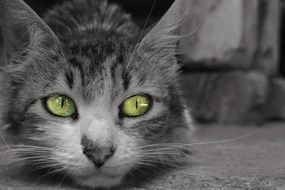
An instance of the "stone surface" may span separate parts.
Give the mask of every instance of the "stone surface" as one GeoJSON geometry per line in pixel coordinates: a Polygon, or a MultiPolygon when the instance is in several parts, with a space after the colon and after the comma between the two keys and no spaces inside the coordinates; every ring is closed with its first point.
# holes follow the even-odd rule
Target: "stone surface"
{"type": "Polygon", "coordinates": [[[281,14],[281,0],[259,0],[259,19],[258,34],[256,35],[256,39],[258,43],[258,47],[256,53],[256,57],[253,63],[252,69],[260,71],[269,75],[274,75],[278,73],[279,65],[278,67],[280,56],[279,58],[280,52],[280,43],[281,35],[280,37],[281,14]]]}
{"type": "Polygon", "coordinates": [[[192,113],[197,120],[204,122],[233,123],[258,122],[262,121],[264,117],[263,109],[267,100],[268,84],[267,76],[257,72],[252,72],[232,71],[230,72],[217,72],[209,73],[211,72],[188,73],[183,75],[181,79],[182,87],[184,96],[188,101],[190,109],[192,109],[192,113]]]}
{"type": "Polygon", "coordinates": [[[250,62],[257,45],[256,42],[252,36],[256,35],[257,24],[257,0],[253,0],[245,6],[246,0],[205,0],[201,1],[197,0],[190,0],[189,11],[190,13],[187,19],[187,23],[183,27],[183,34],[185,35],[192,34],[181,41],[182,50],[185,55],[185,62],[198,67],[213,67],[250,68],[250,62]],[[247,11],[251,13],[250,17],[246,17],[247,11]]]}
{"type": "MultiPolygon", "coordinates": [[[[189,22],[195,22],[191,18],[192,14],[196,16],[197,35],[196,38],[200,42],[191,47],[187,48],[187,52],[190,57],[194,60],[217,58],[224,58],[226,51],[239,48],[240,43],[242,36],[242,0],[205,0],[203,1],[190,1],[190,9],[189,22]]],[[[190,32],[195,26],[186,25],[184,27],[185,31],[187,26],[192,28],[186,29],[190,32]]],[[[183,42],[188,42],[187,40],[193,40],[193,35],[183,42]]]]}
{"type": "MultiPolygon", "coordinates": [[[[244,138],[236,139],[232,141],[226,141],[209,144],[199,145],[189,147],[193,153],[193,160],[190,166],[173,170],[164,174],[153,180],[140,185],[135,185],[121,188],[121,190],[195,190],[199,189],[206,190],[242,190],[246,189],[251,190],[283,190],[285,182],[285,153],[284,149],[285,143],[285,130],[284,123],[269,123],[260,128],[249,126],[238,127],[233,125],[225,126],[214,125],[208,126],[199,126],[195,136],[194,142],[211,142],[219,140],[230,139],[243,136],[244,138]]],[[[25,176],[16,174],[16,170],[12,167],[2,166],[10,159],[2,153],[0,159],[0,190],[36,190],[40,189],[45,190],[75,190],[75,187],[68,187],[68,185],[59,183],[49,184],[40,181],[38,177],[34,179],[29,179],[25,176]]]]}
{"type": "Polygon", "coordinates": [[[245,69],[250,70],[252,69],[260,71],[268,75],[276,74],[278,69],[279,56],[280,24],[280,0],[205,0],[201,1],[197,0],[189,0],[189,13],[186,18],[186,22],[183,26],[182,34],[186,36],[180,43],[183,55],[183,59],[187,66],[194,68],[218,68],[245,69]]]}
{"type": "Polygon", "coordinates": [[[273,79],[271,83],[269,97],[268,96],[267,109],[267,114],[268,118],[275,119],[285,119],[285,79],[284,79],[278,78],[280,79],[273,79]]]}

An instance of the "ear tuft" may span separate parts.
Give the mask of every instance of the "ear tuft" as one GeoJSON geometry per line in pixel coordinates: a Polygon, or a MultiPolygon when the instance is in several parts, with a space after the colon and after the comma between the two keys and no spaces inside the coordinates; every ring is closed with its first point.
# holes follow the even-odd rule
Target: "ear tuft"
{"type": "Polygon", "coordinates": [[[180,29],[182,25],[184,20],[189,13],[188,9],[187,8],[189,4],[188,0],[176,0],[172,5],[170,8],[161,19],[154,27],[144,38],[141,43],[154,43],[160,47],[164,45],[164,46],[171,45],[176,45],[177,42],[180,38],[180,29]]]}
{"type": "Polygon", "coordinates": [[[188,0],[176,0],[165,14],[161,19],[150,31],[141,41],[135,48],[135,52],[140,56],[140,54],[144,55],[143,58],[145,65],[150,64],[151,66],[158,67],[162,69],[166,70],[167,75],[176,76],[180,66],[177,61],[178,48],[177,47],[179,41],[182,37],[180,31],[183,24],[188,13],[188,7],[189,3],[188,0]]]}

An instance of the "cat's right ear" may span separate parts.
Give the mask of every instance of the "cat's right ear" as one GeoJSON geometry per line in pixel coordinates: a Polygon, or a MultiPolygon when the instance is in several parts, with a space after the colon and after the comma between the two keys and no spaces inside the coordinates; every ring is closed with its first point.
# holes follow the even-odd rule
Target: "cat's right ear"
{"type": "Polygon", "coordinates": [[[9,64],[11,58],[20,54],[29,54],[27,53],[32,52],[28,50],[47,49],[51,49],[58,48],[59,44],[58,39],[52,31],[32,9],[26,4],[21,0],[1,0],[0,3],[0,67],[4,66],[9,64]]]}

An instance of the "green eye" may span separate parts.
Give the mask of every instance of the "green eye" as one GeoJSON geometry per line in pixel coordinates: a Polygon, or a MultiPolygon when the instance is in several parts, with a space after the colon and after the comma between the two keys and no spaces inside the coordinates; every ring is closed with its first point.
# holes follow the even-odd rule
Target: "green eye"
{"type": "Polygon", "coordinates": [[[124,100],[124,101],[121,108],[121,112],[122,112],[124,116],[131,117],[135,117],[143,115],[151,108],[151,101],[150,97],[142,95],[136,95],[131,97],[124,100]]]}
{"type": "Polygon", "coordinates": [[[62,95],[54,95],[46,98],[45,101],[46,108],[51,114],[62,117],[70,117],[76,113],[76,108],[75,104],[72,99],[66,96],[62,95]]]}

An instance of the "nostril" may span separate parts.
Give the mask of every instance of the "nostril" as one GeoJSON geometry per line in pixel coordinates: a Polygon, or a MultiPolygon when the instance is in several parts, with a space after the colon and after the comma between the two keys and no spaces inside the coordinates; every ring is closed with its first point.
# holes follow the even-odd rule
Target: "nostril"
{"type": "Polygon", "coordinates": [[[83,149],[83,154],[86,155],[88,155],[88,152],[86,148],[83,149]]]}
{"type": "Polygon", "coordinates": [[[108,160],[109,159],[114,155],[115,151],[115,149],[111,148],[109,152],[110,153],[108,153],[104,156],[104,160],[108,160]]]}
{"type": "Polygon", "coordinates": [[[113,155],[116,150],[116,148],[113,144],[111,147],[111,154],[113,155]]]}
{"type": "Polygon", "coordinates": [[[109,152],[108,156],[112,156],[115,152],[116,151],[116,147],[112,145],[109,151],[109,152]]]}

